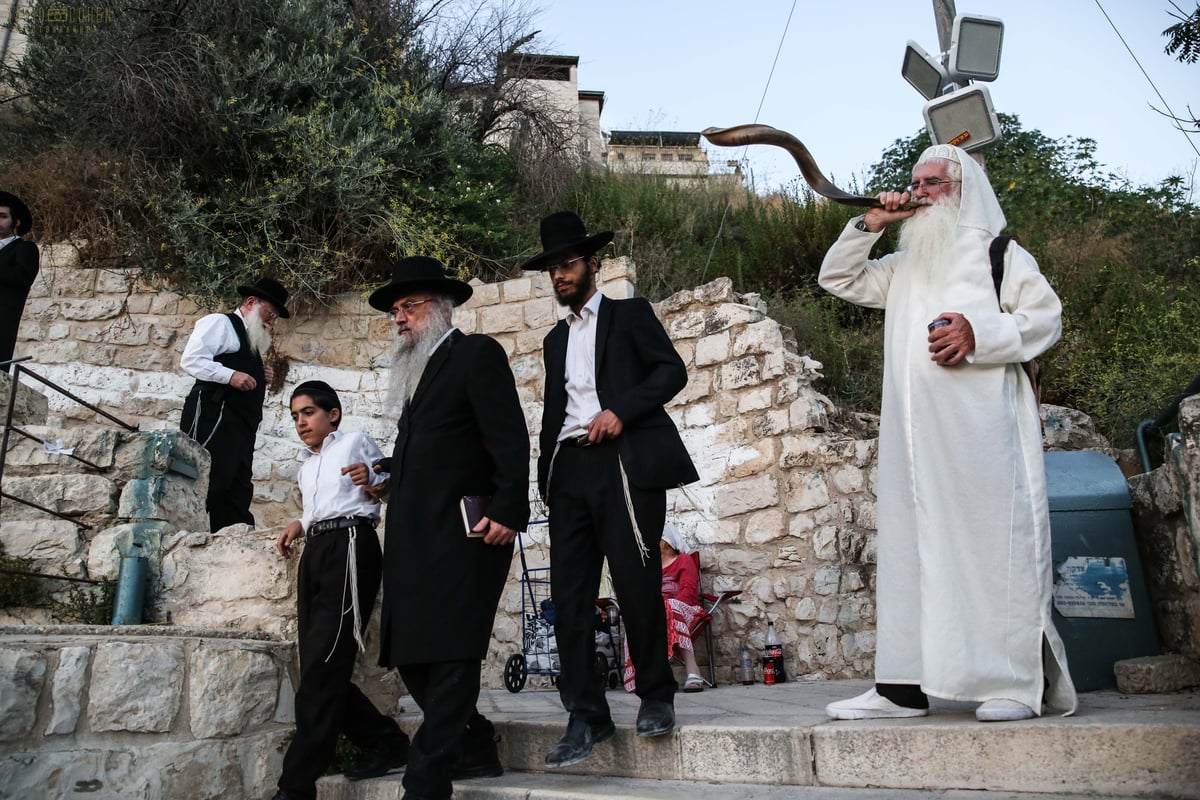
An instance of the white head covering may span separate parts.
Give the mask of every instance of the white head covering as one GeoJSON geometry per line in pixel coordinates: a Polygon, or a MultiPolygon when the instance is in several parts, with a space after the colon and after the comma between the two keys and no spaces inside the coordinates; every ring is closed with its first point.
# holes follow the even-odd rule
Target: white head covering
{"type": "Polygon", "coordinates": [[[662,540],[678,553],[685,554],[690,552],[684,544],[678,528],[672,522],[666,522],[664,526],[662,540]]]}
{"type": "Polygon", "coordinates": [[[927,147],[916,163],[921,164],[934,159],[942,159],[957,163],[961,169],[959,226],[981,229],[993,237],[1000,234],[1006,225],[1006,220],[985,172],[978,162],[965,151],[953,145],[941,144],[927,147]]]}

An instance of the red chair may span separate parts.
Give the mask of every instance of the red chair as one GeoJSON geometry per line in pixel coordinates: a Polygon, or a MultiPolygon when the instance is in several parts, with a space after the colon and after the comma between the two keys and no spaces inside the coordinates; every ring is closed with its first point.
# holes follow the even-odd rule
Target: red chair
{"type": "MultiPolygon", "coordinates": [[[[704,613],[698,616],[693,623],[689,632],[694,646],[698,636],[704,634],[708,664],[709,678],[705,681],[711,689],[716,687],[715,659],[711,635],[707,635],[708,630],[720,606],[726,601],[741,594],[741,590],[731,590],[715,594],[700,593],[701,605],[704,609],[704,613]]],[[[696,566],[700,581],[701,589],[703,586],[703,572],[701,568],[699,552],[694,551],[689,554],[696,566]]]]}

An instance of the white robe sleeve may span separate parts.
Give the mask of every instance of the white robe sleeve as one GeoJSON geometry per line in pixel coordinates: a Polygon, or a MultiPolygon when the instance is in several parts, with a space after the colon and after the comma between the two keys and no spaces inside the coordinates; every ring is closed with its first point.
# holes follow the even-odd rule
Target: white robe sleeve
{"type": "Polygon", "coordinates": [[[1059,340],[1062,330],[1062,307],[1059,298],[1041,273],[1034,258],[1014,241],[1009,243],[1005,258],[1005,272],[1001,287],[1000,306],[995,312],[977,312],[966,315],[974,331],[976,349],[967,359],[970,363],[987,364],[1019,363],[1038,357],[1059,340]]]}
{"type": "Polygon", "coordinates": [[[851,219],[837,240],[827,252],[822,264],[818,279],[819,285],[828,292],[844,300],[863,306],[882,309],[886,307],[887,296],[895,266],[895,253],[876,260],[868,258],[871,249],[882,233],[871,233],[858,230],[851,219]]]}

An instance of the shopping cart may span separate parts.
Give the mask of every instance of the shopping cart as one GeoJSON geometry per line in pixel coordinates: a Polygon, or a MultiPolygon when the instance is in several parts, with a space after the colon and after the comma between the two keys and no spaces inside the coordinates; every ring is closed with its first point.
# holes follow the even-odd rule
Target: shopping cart
{"type": "MultiPolygon", "coordinates": [[[[504,670],[504,684],[509,691],[515,693],[521,691],[530,675],[548,675],[552,686],[556,684],[560,666],[555,637],[553,600],[550,593],[550,567],[529,567],[525,554],[522,535],[518,532],[518,547],[521,563],[522,615],[522,652],[508,657],[504,670]]],[[[614,688],[621,683],[621,622],[618,602],[612,598],[601,598],[596,601],[597,624],[594,675],[602,687],[614,688]]],[[[548,524],[545,520],[531,523],[531,526],[548,524]]]]}

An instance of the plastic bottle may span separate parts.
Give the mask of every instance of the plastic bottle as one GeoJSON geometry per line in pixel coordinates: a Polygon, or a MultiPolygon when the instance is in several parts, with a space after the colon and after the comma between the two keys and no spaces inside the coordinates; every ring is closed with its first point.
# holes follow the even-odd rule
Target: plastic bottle
{"type": "Polygon", "coordinates": [[[769,621],[765,642],[763,662],[764,666],[764,683],[771,685],[786,680],[783,668],[783,652],[781,642],[775,629],[773,621],[769,621]]]}
{"type": "Polygon", "coordinates": [[[748,647],[744,645],[741,650],[740,668],[741,674],[741,681],[743,685],[751,685],[755,683],[754,670],[753,662],[748,647]]]}
{"type": "Polygon", "coordinates": [[[768,621],[768,628],[766,638],[766,645],[769,647],[776,647],[780,645],[780,641],[776,632],[773,621],[768,621]]]}

